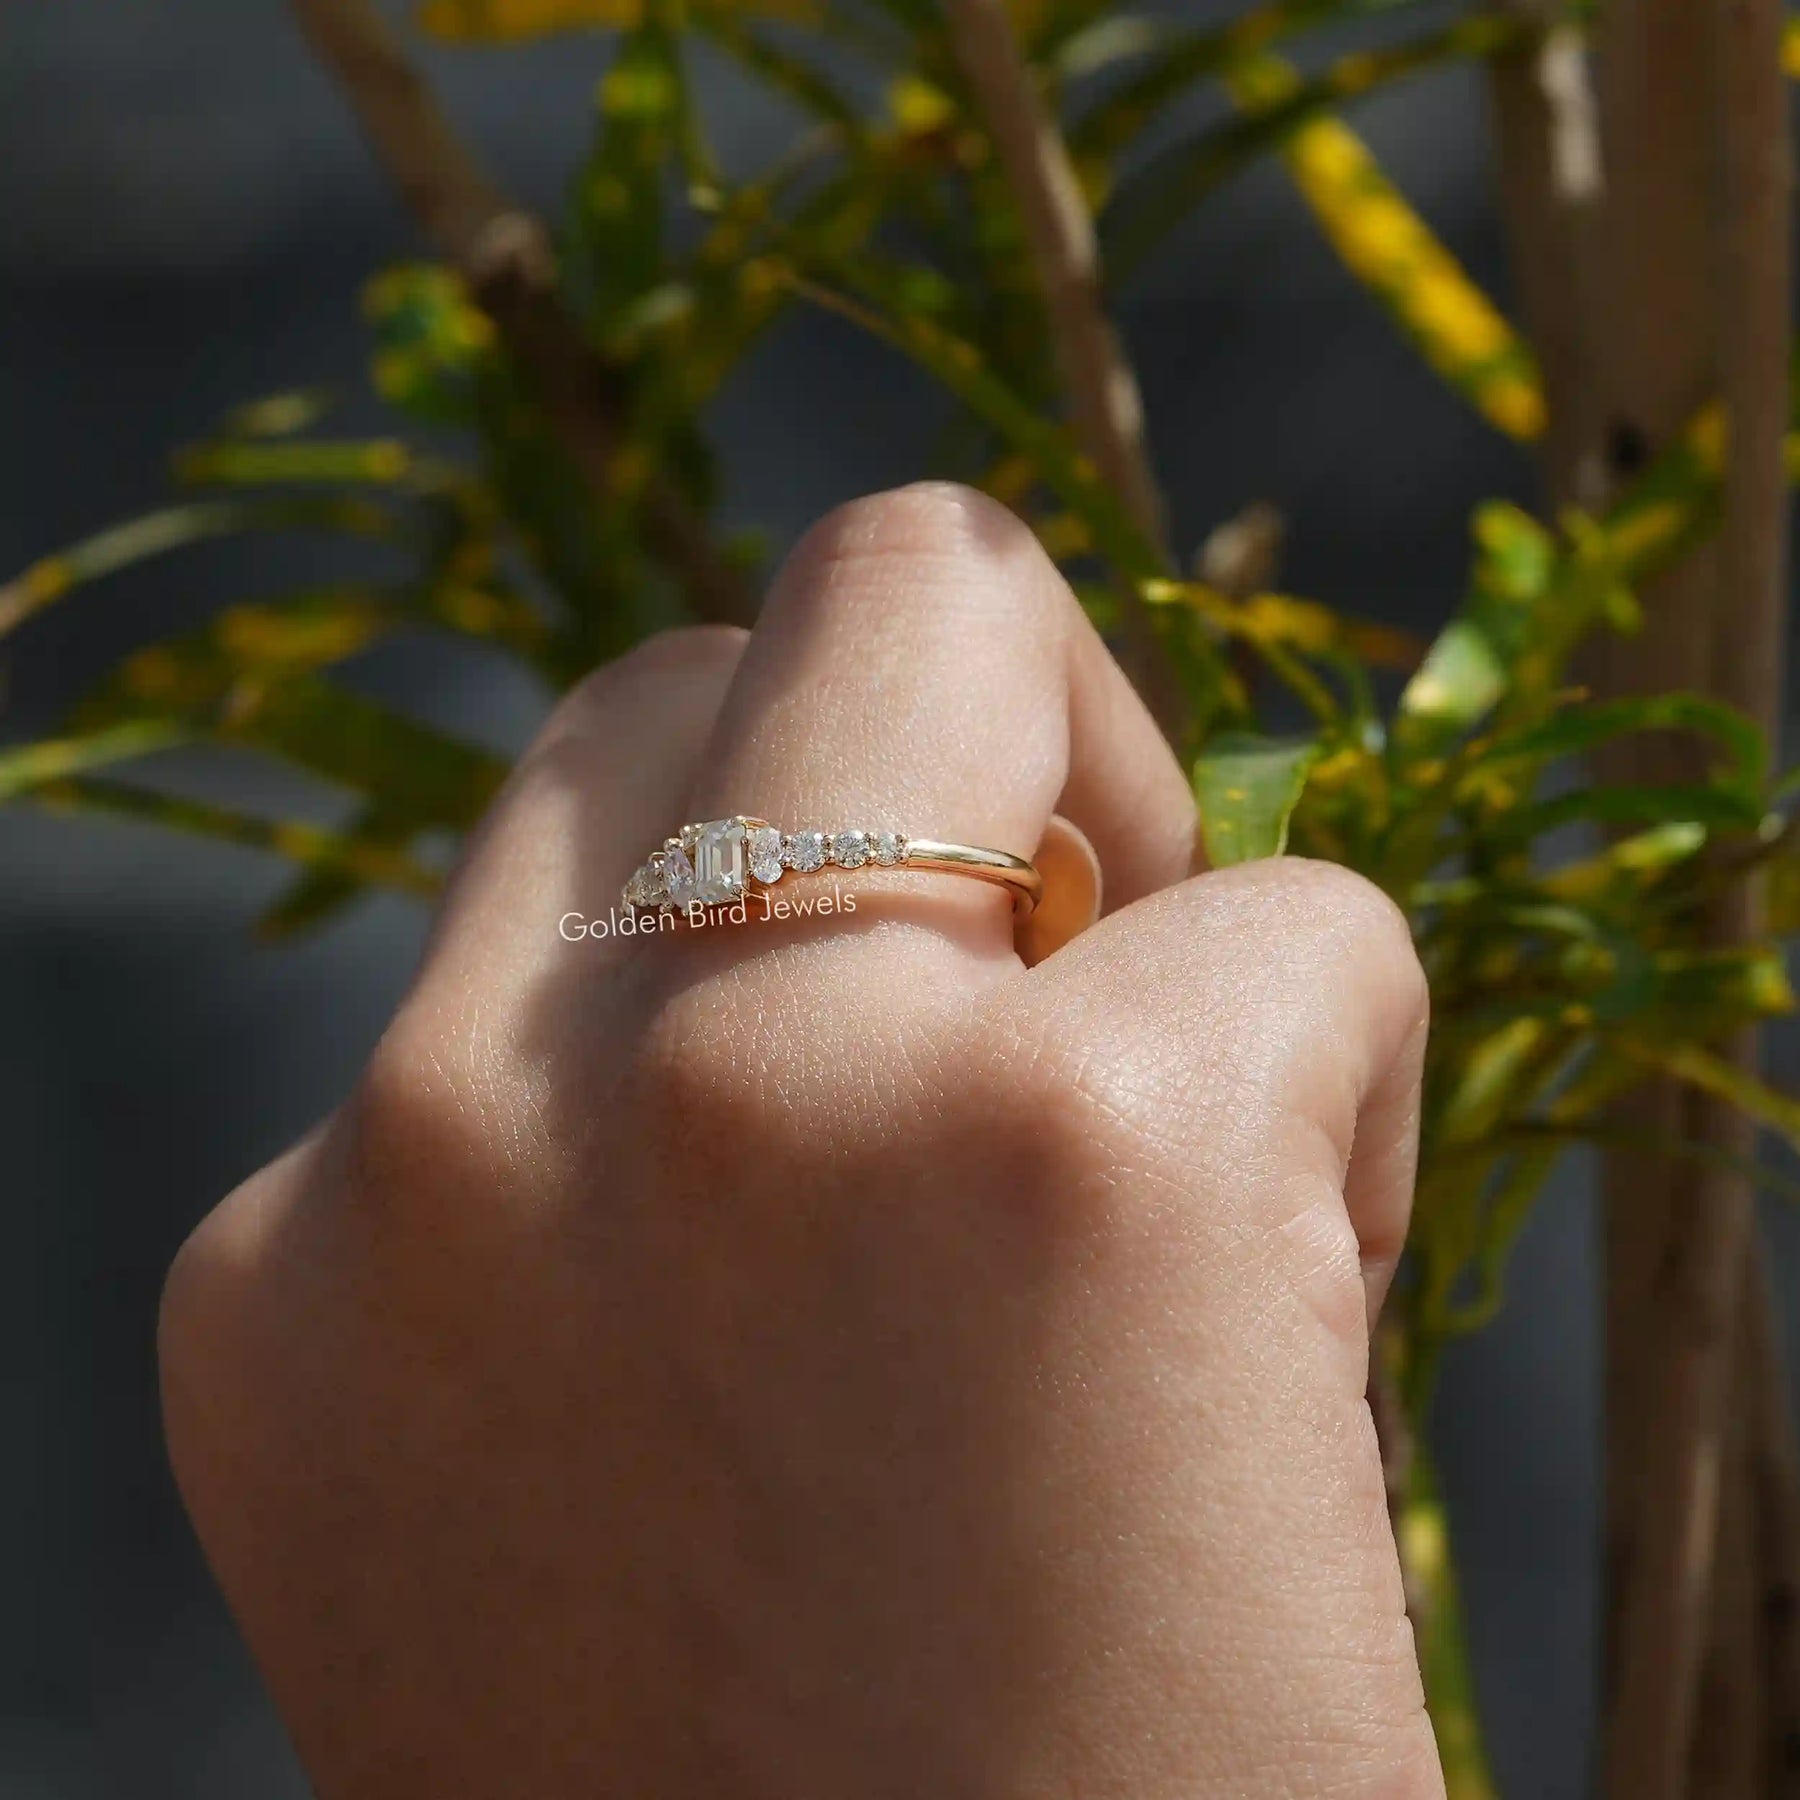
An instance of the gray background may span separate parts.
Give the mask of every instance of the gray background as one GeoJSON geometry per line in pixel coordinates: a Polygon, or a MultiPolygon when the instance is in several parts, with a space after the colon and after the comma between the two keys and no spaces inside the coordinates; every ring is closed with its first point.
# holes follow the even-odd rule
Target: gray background
{"type": "MultiPolygon", "coordinates": [[[[282,880],[264,861],[145,830],[0,811],[0,1134],[8,1248],[0,1278],[0,1369],[9,1455],[0,1528],[0,1800],[301,1795],[305,1785],[181,1521],[156,1437],[151,1329],[161,1268],[201,1211],[334,1102],[384,1019],[416,955],[423,920],[403,904],[376,900],[295,949],[258,949],[246,926],[282,880]]],[[[166,451],[243,398],[299,383],[360,383],[359,281],[416,243],[276,0],[0,0],[0,570],[162,497],[166,451]]],[[[1287,581],[1357,611],[1416,626],[1439,619],[1460,582],[1469,505],[1484,493],[1528,491],[1523,464],[1426,375],[1329,257],[1279,177],[1245,180],[1196,221],[1127,298],[1122,323],[1143,372],[1154,443],[1184,547],[1251,498],[1275,498],[1295,522],[1287,581]]],[[[1582,1791],[1590,1750],[1595,1468],[1590,1226],[1579,1169],[1547,1201],[1518,1258],[1507,1320],[1455,1356],[1436,1432],[1466,1575],[1483,1694],[1505,1792],[1556,1800],[1582,1791]]],[[[821,509],[851,494],[927,472],[940,407],[905,366],[835,324],[784,330],[719,402],[733,522],[764,524],[780,545],[821,509]]],[[[310,550],[266,545],[188,554],[86,592],[19,635],[4,661],[4,737],[40,730],[122,649],[282,580],[310,550]]],[[[583,140],[602,42],[580,39],[509,53],[430,58],[457,114],[520,193],[551,209],[583,140]]],[[[1358,116],[1390,167],[1481,279],[1503,291],[1479,82],[1450,73],[1380,100],[1358,116]]],[[[544,697],[472,660],[444,651],[368,661],[358,678],[506,748],[528,736],[544,697]]],[[[754,167],[788,132],[784,115],[709,68],[706,83],[727,165],[754,167]]],[[[224,793],[283,794],[266,771],[213,764],[192,773],[224,793]]],[[[1775,1220],[1792,1271],[1797,1231],[1775,1220]]]]}

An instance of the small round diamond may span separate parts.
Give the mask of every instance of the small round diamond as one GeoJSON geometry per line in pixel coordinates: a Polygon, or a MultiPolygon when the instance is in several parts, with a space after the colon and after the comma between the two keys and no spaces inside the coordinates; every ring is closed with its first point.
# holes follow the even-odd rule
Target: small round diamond
{"type": "Polygon", "coordinates": [[[824,832],[808,830],[796,833],[787,841],[782,860],[794,870],[801,872],[816,871],[824,865],[827,855],[827,841],[824,832]]]}
{"type": "Polygon", "coordinates": [[[838,866],[848,869],[860,867],[868,860],[870,847],[868,834],[862,831],[848,830],[838,832],[833,838],[831,844],[832,859],[838,866]]]}
{"type": "Polygon", "coordinates": [[[899,863],[904,857],[904,843],[899,834],[891,831],[882,831],[875,834],[871,840],[872,854],[876,863],[889,868],[899,863]]]}

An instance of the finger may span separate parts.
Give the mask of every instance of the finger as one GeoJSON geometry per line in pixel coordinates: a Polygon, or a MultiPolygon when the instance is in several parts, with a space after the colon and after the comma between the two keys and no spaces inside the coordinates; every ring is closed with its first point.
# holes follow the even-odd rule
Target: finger
{"type": "MultiPolygon", "coordinates": [[[[1033,537],[1011,513],[980,495],[946,485],[922,485],[844,506],[809,534],[781,573],[726,699],[688,816],[757,815],[787,828],[882,827],[1031,855],[1056,810],[1084,832],[1098,853],[1110,901],[1122,904],[1186,873],[1193,814],[1186,784],[1152,720],[1033,537]]],[[[983,893],[988,916],[1005,919],[1005,907],[983,893]]]]}
{"type": "Polygon", "coordinates": [[[733,627],[704,627],[661,633],[587,676],[562,699],[522,757],[465,852],[439,913],[420,979],[440,992],[469,990],[498,1005],[507,987],[518,993],[553,965],[567,967],[572,933],[590,965],[620,953],[627,940],[593,934],[596,921],[608,927],[621,885],[641,857],[647,837],[660,843],[694,779],[702,750],[747,639],[733,627]]]}
{"type": "Polygon", "coordinates": [[[1269,1139],[1294,1167],[1325,1177],[1315,1193],[1355,1258],[1369,1293],[1346,1340],[1358,1342],[1379,1305],[1404,1243],[1411,1207],[1428,994],[1404,917],[1375,887],[1338,866],[1285,857],[1199,876],[1113,916],[1007,992],[1030,1012],[1054,1023],[1056,1042],[1096,1049],[1101,1065],[1128,1064],[1131,1105],[1162,1133],[1174,1155],[1208,1165],[1210,1150],[1269,1139]]]}
{"type": "Polygon", "coordinates": [[[1370,1322],[1402,1244],[1409,1214],[1427,991],[1402,917],[1380,893],[1342,869],[1285,859],[1198,877],[1103,921],[1046,964],[995,989],[982,1002],[1000,1042],[1020,1046],[1013,1080],[1052,1080],[1091,1143],[1095,1210],[1082,1235],[1122,1303],[1079,1324],[1092,1349],[1079,1416],[1133,1476],[1107,1525],[1120,1536],[1176,1529],[1182,1536],[1157,1567],[1182,1571],[1169,1614],[1234,1620],[1231,1670],[1216,1671],[1224,1703],[1208,1717],[1210,1753],[1230,1765],[1218,1791],[1308,1791],[1347,1761],[1349,1730],[1371,1769],[1413,1773],[1379,1792],[1422,1796],[1438,1789],[1366,1392],[1370,1322]],[[1134,1493],[1152,1496],[1154,1514],[1138,1518],[1134,1493]]]}

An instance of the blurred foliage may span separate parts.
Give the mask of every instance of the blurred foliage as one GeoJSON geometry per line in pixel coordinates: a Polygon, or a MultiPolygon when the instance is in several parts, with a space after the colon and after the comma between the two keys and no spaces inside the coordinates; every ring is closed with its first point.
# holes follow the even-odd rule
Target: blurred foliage
{"type": "MultiPolygon", "coordinates": [[[[1640,584],[1705,537],[1718,515],[1721,423],[1709,412],[1604,513],[1544,523],[1498,501],[1475,510],[1468,582],[1429,647],[1285,592],[1232,593],[1165,563],[1069,436],[1025,233],[935,7],[908,0],[825,6],[809,0],[423,0],[417,22],[447,40],[494,45],[557,30],[598,34],[592,147],[572,176],[560,240],[562,297],[606,372],[619,423],[603,492],[582,475],[460,276],[437,265],[391,268],[367,286],[373,381],[400,434],[350,442],[323,435],[328,397],[286,394],[247,407],[175,461],[188,498],[39,561],[0,591],[0,635],[142,560],[221,536],[304,533],[367,547],[386,575],[255,597],[190,636],[139,648],[103,680],[56,739],[0,752],[0,798],[128,816],[274,853],[297,873],[262,923],[273,933],[319,922],[373,886],[429,897],[442,877],[444,845],[473,826],[505,772],[491,753],[360,696],[342,673],[378,642],[435,633],[518,662],[551,690],[683,612],[682,589],[648,520],[649,475],[665,475],[703,520],[722,489],[705,422],[714,396],[784,314],[828,307],[909,357],[958,404],[945,458],[1027,518],[1108,630],[1124,590],[1140,594],[1187,693],[1187,757],[1215,865],[1292,850],[1358,868],[1406,909],[1430,978],[1434,1006],[1418,1206],[1391,1354],[1415,1417],[1425,1409],[1442,1346],[1501,1304],[1508,1254],[1553,1167],[1570,1146],[1604,1139],[1608,1103],[1655,1074],[1728,1098],[1787,1140],[1800,1143],[1800,1105],[1737,1071],[1715,1049],[1736,1027],[1794,1009],[1780,943],[1709,949],[1704,920],[1723,883],[1766,879],[1777,930],[1800,930],[1800,860],[1761,736],[1743,717],[1697,695],[1596,702],[1577,685],[1573,659],[1594,633],[1633,630],[1640,584]],[[230,745],[282,760],[338,795],[344,821],[332,828],[242,815],[175,795],[140,758],[193,744],[230,745]],[[775,93],[796,120],[792,147],[770,168],[740,178],[714,161],[690,73],[696,49],[775,93]],[[1689,787],[1590,786],[1579,759],[1603,741],[1653,731],[1702,741],[1709,777],[1689,787]]],[[[1530,350],[1381,169],[1338,110],[1388,84],[1504,48],[1520,28],[1499,11],[1432,12],[1408,0],[1265,0],[1206,30],[1081,0],[1015,0],[1014,25],[1062,125],[1115,281],[1123,280],[1233,176],[1274,157],[1345,271],[1488,426],[1529,441],[1545,413],[1530,350]],[[1314,56],[1309,35],[1349,24],[1362,47],[1314,56]]],[[[1454,1796],[1487,1794],[1440,1509],[1421,1461],[1402,1530],[1435,1597],[1421,1645],[1454,1796]]]]}

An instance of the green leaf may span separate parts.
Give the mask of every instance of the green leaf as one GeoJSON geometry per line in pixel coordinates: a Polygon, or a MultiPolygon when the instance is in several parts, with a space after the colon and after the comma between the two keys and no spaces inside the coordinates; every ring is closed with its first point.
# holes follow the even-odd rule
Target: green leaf
{"type": "Polygon", "coordinates": [[[0,589],[0,636],[84,584],[179,548],[218,537],[261,532],[316,532],[367,539],[399,539],[405,532],[404,520],[387,507],[356,496],[307,496],[261,500],[199,501],[152,512],[104,530],[34,564],[0,589]]]}
{"type": "Polygon", "coordinates": [[[92,769],[140,757],[190,741],[194,733],[177,721],[153,718],[132,721],[76,734],[0,749],[0,801],[16,798],[92,769]]]}
{"type": "Polygon", "coordinates": [[[464,831],[475,823],[507,773],[502,758],[322,679],[314,671],[342,660],[381,634],[381,617],[352,611],[322,614],[316,634],[289,618],[268,620],[245,608],[255,625],[246,633],[230,613],[197,638],[140,650],[79,710],[78,717],[96,731],[118,725],[151,723],[272,754],[381,804],[415,830],[438,826],[464,831]]]}
{"type": "Polygon", "coordinates": [[[338,402],[340,396],[331,388],[318,387],[286,391],[262,397],[233,409],[220,420],[218,429],[226,438],[255,439],[286,437],[309,428],[329,413],[338,402]]]}
{"type": "Polygon", "coordinates": [[[1491,828],[1497,840],[1512,844],[1523,843],[1566,825],[1591,822],[1611,826],[1640,826],[1663,823],[1694,824],[1724,831],[1755,831],[1762,819],[1760,803],[1731,788],[1694,784],[1628,785],[1584,787],[1502,815],[1491,828]]]}
{"type": "MultiPolygon", "coordinates": [[[[288,938],[318,926],[362,895],[369,885],[365,875],[347,859],[311,861],[256,921],[257,936],[269,941],[288,938]]],[[[360,848],[359,855],[382,854],[405,860],[415,832],[406,822],[378,801],[362,809],[344,836],[360,848]]]]}
{"type": "Polygon", "coordinates": [[[1566,899],[1598,902],[1621,892],[1635,901],[1636,896],[1686,870],[1709,842],[1705,826],[1679,821],[1626,837],[1591,856],[1567,864],[1544,877],[1546,891],[1566,899]]]}
{"type": "Polygon", "coordinates": [[[667,29],[661,6],[647,6],[639,24],[620,39],[614,60],[601,79],[597,98],[600,126],[595,146],[578,178],[565,255],[576,301],[593,329],[604,338],[622,312],[667,274],[664,186],[668,170],[681,153],[688,110],[685,72],[676,35],[667,29]]]}
{"type": "Polygon", "coordinates": [[[1438,743],[1461,735],[1489,714],[1507,689],[1507,671],[1502,651],[1476,618],[1454,618],[1434,642],[1402,694],[1399,715],[1417,728],[1417,734],[1438,743]]]}
{"type": "Polygon", "coordinates": [[[1739,1068],[1700,1043],[1661,1043],[1627,1038],[1620,1046],[1627,1055],[1697,1090],[1729,1103],[1755,1122],[1783,1137],[1791,1145],[1800,1149],[1800,1100],[1772,1087],[1756,1075],[1739,1068]]]}
{"type": "Polygon", "coordinates": [[[196,722],[243,711],[272,683],[342,663],[403,630],[426,628],[491,641],[531,657],[542,645],[543,627],[530,607],[510,593],[447,581],[386,586],[343,584],[302,591],[273,601],[229,607],[193,634],[143,647],[120,661],[78,711],[86,725],[177,713],[196,722]]]}
{"type": "Polygon", "coordinates": [[[1496,738],[1474,756],[1474,767],[1488,769],[1517,762],[1544,762],[1582,754],[1621,736],[1670,731],[1687,732],[1710,740],[1726,753],[1727,761],[1721,773],[1746,798],[1759,796],[1768,778],[1768,745],[1756,722],[1734,707],[1702,695],[1677,693],[1565,706],[1542,723],[1496,738]]]}
{"type": "Polygon", "coordinates": [[[862,118],[854,104],[820,68],[793,51],[771,42],[765,35],[749,29],[739,4],[695,6],[691,15],[695,29],[806,114],[852,137],[862,134],[862,118]]]}
{"type": "Polygon", "coordinates": [[[429,424],[473,428],[478,420],[482,386],[493,377],[498,357],[497,336],[492,320],[475,303],[462,277],[446,267],[428,264],[404,264],[382,271],[364,287],[363,310],[374,336],[372,375],[377,392],[390,404],[429,424]]]}
{"type": "Polygon", "coordinates": [[[106,814],[136,820],[165,829],[272,853],[309,869],[347,877],[360,884],[383,886],[424,899],[434,899],[443,885],[438,873],[383,845],[301,821],[270,820],[186,798],[106,780],[78,777],[49,783],[31,797],[48,810],[106,814]]]}
{"type": "Polygon", "coordinates": [[[1788,1016],[1795,1010],[1795,999],[1782,950],[1774,944],[1752,944],[1736,947],[1665,950],[1655,957],[1658,1006],[1668,1024],[1675,1024],[1690,1037],[1709,1038],[1738,1025],[1788,1016]]]}
{"type": "Polygon", "coordinates": [[[1064,76],[1082,76],[1125,56],[1141,56],[1141,63],[1072,122],[1066,136],[1077,156],[1113,159],[1123,155],[1162,112],[1191,93],[1198,82],[1230,73],[1248,56],[1268,51],[1295,34],[1349,17],[1397,10],[1418,0],[1267,0],[1241,11],[1222,25],[1196,31],[1173,31],[1165,21],[1109,13],[1064,45],[1057,62],[1064,76]]]}
{"type": "Polygon", "coordinates": [[[1280,739],[1227,731],[1211,739],[1194,765],[1194,782],[1204,846],[1210,863],[1216,868],[1279,855],[1285,850],[1289,826],[1310,771],[1322,752],[1317,739],[1280,739]]]}
{"type": "Polygon", "coordinates": [[[1559,704],[1559,684],[1577,645],[1616,602],[1618,579],[1599,532],[1586,527],[1564,547],[1518,507],[1496,501],[1480,507],[1474,519],[1476,554],[1469,593],[1401,696],[1394,723],[1393,749],[1400,764],[1439,758],[1490,715],[1499,712],[1498,729],[1521,729],[1535,724],[1559,704]]]}
{"type": "MultiPolygon", "coordinates": [[[[466,45],[512,45],[559,33],[630,30],[641,22],[646,10],[645,0],[417,0],[414,10],[421,28],[441,40],[466,45]]],[[[823,22],[816,0],[710,0],[710,4],[694,6],[696,12],[736,10],[754,16],[819,27],[823,22]]]]}
{"type": "Polygon", "coordinates": [[[1527,1122],[1506,1132],[1505,1142],[1527,1144],[1538,1138],[1549,1138],[1567,1147],[1583,1146],[1630,1151],[1642,1156],[1667,1157],[1736,1176],[1749,1185],[1788,1201],[1800,1201],[1800,1181],[1767,1163],[1672,1134],[1648,1133],[1634,1127],[1608,1127],[1604,1125],[1561,1127],[1527,1122]]]}
{"type": "Polygon", "coordinates": [[[1527,1016],[1510,1020],[1461,1053],[1442,1076],[1448,1086],[1432,1107],[1428,1122],[1433,1150],[1440,1151],[1447,1146],[1465,1147],[1483,1141],[1503,1119],[1524,1105],[1555,1064],[1562,1042],[1544,1019],[1527,1016]]]}
{"type": "MultiPolygon", "coordinates": [[[[1527,890],[1521,895],[1490,881],[1471,879],[1458,883],[1455,895],[1436,904],[1422,934],[1426,943],[1459,942],[1469,962],[1481,951],[1480,982],[1504,995],[1494,1013],[1500,1016],[1540,1016],[1567,1023],[1572,1012],[1607,1019],[1627,1016],[1654,1002],[1659,992],[1657,967],[1642,934],[1581,906],[1527,890]],[[1533,951],[1551,940],[1564,940],[1580,952],[1548,963],[1533,951]],[[1541,969],[1552,980],[1552,992],[1532,991],[1527,977],[1541,969]],[[1495,958],[1495,943],[1504,943],[1504,956],[1495,958]]],[[[1468,996],[1445,1031],[1490,1012],[1468,996]]],[[[1474,991],[1478,977],[1469,976],[1469,988],[1474,991]]]]}
{"type": "Polygon", "coordinates": [[[179,481],[197,485],[331,484],[389,486],[415,481],[421,473],[421,461],[410,447],[396,439],[353,441],[310,440],[275,442],[226,438],[177,451],[174,468],[179,481]]]}
{"type": "Polygon", "coordinates": [[[313,676],[278,682],[218,724],[221,736],[281,757],[355,793],[380,797],[383,805],[420,828],[438,826],[465,832],[476,824],[507,774],[507,763],[494,754],[313,676]]]}

